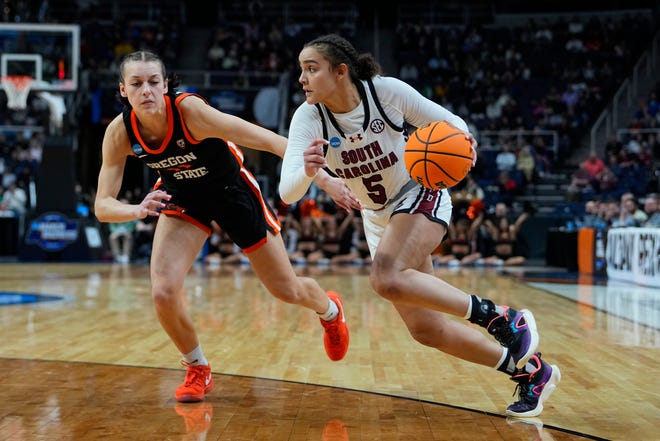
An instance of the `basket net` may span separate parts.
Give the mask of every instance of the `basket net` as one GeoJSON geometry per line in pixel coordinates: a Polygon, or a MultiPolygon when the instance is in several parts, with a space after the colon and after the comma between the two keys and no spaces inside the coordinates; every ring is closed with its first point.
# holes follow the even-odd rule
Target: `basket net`
{"type": "Polygon", "coordinates": [[[33,78],[29,76],[19,75],[14,75],[12,76],[6,76],[1,78],[1,83],[7,97],[7,108],[18,110],[26,109],[27,105],[27,100],[30,90],[33,78]]]}

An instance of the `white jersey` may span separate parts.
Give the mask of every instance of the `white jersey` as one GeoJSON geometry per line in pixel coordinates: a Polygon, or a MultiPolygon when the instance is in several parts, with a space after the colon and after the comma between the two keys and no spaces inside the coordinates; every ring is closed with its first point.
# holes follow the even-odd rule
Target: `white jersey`
{"type": "Polygon", "coordinates": [[[329,141],[326,156],[329,171],[342,179],[357,197],[365,209],[378,210],[410,188],[411,179],[404,161],[404,152],[407,136],[404,131],[404,123],[413,127],[419,127],[435,121],[446,120],[468,133],[468,126],[462,119],[438,104],[426,98],[405,82],[395,78],[376,76],[370,81],[362,81],[357,85],[362,99],[360,105],[348,113],[334,114],[322,105],[301,104],[293,115],[288,136],[288,143],[283,162],[279,189],[282,200],[289,204],[297,201],[305,195],[313,179],[305,175],[303,153],[314,139],[323,138],[329,141]]]}

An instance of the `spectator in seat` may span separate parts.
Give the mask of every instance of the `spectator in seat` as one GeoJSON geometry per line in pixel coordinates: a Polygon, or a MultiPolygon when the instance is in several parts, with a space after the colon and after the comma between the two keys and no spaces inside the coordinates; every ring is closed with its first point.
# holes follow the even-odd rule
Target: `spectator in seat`
{"type": "Polygon", "coordinates": [[[535,158],[529,145],[525,145],[519,150],[516,164],[516,168],[521,171],[524,177],[526,184],[530,184],[535,182],[535,175],[536,163],[535,158]]]}
{"type": "Polygon", "coordinates": [[[605,166],[596,176],[595,180],[593,181],[593,185],[595,190],[600,193],[605,193],[613,191],[616,187],[619,180],[618,176],[614,172],[610,167],[605,166]]]}
{"type": "Polygon", "coordinates": [[[627,192],[620,197],[620,210],[618,219],[614,220],[611,227],[638,227],[643,225],[648,220],[648,216],[639,206],[638,202],[633,193],[627,192]]]}
{"type": "Polygon", "coordinates": [[[584,161],[579,166],[573,173],[571,176],[571,181],[567,190],[567,199],[571,201],[575,201],[579,200],[582,193],[592,191],[595,178],[586,170],[584,161]]]}
{"type": "Polygon", "coordinates": [[[617,199],[609,198],[601,202],[599,209],[599,216],[601,217],[608,227],[612,227],[615,222],[619,217],[620,211],[620,205],[617,199]]]}
{"type": "Polygon", "coordinates": [[[516,160],[517,162],[516,154],[512,150],[510,143],[507,141],[502,144],[502,150],[497,153],[495,160],[498,171],[506,171],[508,172],[512,170],[516,167],[516,160]]]}
{"type": "Polygon", "coordinates": [[[599,157],[597,152],[592,149],[589,153],[588,158],[583,161],[583,168],[595,179],[598,175],[605,167],[605,162],[599,157]]]}
{"type": "Polygon", "coordinates": [[[580,225],[584,227],[591,228],[595,228],[599,225],[601,220],[599,214],[599,200],[591,199],[585,202],[584,209],[584,213],[578,220],[580,225]]]}
{"type": "Polygon", "coordinates": [[[12,181],[7,186],[6,190],[4,191],[2,200],[6,203],[7,209],[11,210],[19,217],[23,216],[27,210],[27,194],[24,189],[19,186],[16,181],[12,181]]]}
{"type": "Polygon", "coordinates": [[[10,209],[9,208],[6,201],[2,200],[0,200],[0,218],[11,218],[16,217],[16,215],[14,211],[10,209]]]}
{"type": "Polygon", "coordinates": [[[496,183],[499,192],[500,200],[508,204],[512,203],[514,198],[518,193],[518,184],[508,171],[501,171],[498,176],[496,183]]]}
{"type": "MultiPolygon", "coordinates": [[[[112,222],[108,224],[109,230],[109,244],[113,259],[117,263],[130,263],[133,250],[134,240],[134,236],[136,228],[137,220],[132,220],[125,222],[112,222]]],[[[128,199],[122,197],[121,202],[127,204],[129,203],[128,199]]]]}
{"type": "Polygon", "coordinates": [[[644,203],[644,211],[648,217],[642,226],[648,227],[652,227],[656,228],[660,227],[660,196],[656,193],[651,193],[646,196],[644,203]]]}

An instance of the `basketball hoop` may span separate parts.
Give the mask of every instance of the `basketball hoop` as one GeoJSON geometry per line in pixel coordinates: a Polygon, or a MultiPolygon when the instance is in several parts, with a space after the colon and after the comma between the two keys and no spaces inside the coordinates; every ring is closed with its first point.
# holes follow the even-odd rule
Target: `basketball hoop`
{"type": "Polygon", "coordinates": [[[7,107],[10,109],[19,110],[23,110],[27,108],[27,100],[30,90],[33,78],[31,76],[19,75],[12,75],[10,76],[5,76],[1,78],[1,83],[7,97],[7,107]]]}

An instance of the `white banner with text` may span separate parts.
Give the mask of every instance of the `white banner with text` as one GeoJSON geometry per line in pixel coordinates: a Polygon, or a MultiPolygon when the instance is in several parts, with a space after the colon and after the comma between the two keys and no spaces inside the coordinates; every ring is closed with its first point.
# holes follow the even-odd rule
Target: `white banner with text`
{"type": "Polygon", "coordinates": [[[638,284],[660,288],[660,228],[615,228],[608,231],[606,254],[607,258],[607,272],[608,278],[632,282],[638,284]]]}

